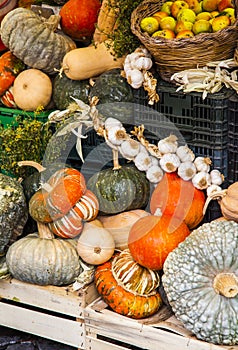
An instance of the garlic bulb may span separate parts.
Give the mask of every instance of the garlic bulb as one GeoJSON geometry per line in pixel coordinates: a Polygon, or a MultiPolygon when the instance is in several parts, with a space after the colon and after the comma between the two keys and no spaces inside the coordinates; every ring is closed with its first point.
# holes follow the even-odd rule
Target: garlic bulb
{"type": "Polygon", "coordinates": [[[179,176],[184,180],[187,181],[191,180],[196,173],[196,168],[193,162],[189,161],[185,161],[187,162],[182,162],[179,166],[177,171],[179,176]]]}
{"type": "Polygon", "coordinates": [[[163,176],[163,172],[161,168],[157,165],[152,165],[146,172],[146,176],[148,180],[152,183],[156,183],[160,182],[163,176]]]}
{"type": "Polygon", "coordinates": [[[127,79],[128,83],[134,88],[137,88],[141,87],[144,81],[144,76],[142,72],[140,70],[136,69],[132,69],[129,73],[127,79]]]}
{"type": "Polygon", "coordinates": [[[221,187],[217,185],[212,184],[208,186],[206,190],[207,197],[208,196],[212,195],[210,194],[215,194],[216,192],[221,193],[219,192],[223,190],[222,189],[221,187]]]}
{"type": "Polygon", "coordinates": [[[141,152],[135,157],[134,161],[135,165],[138,169],[138,170],[143,171],[147,171],[152,164],[152,162],[151,157],[147,154],[143,152],[141,152]]]}
{"type": "Polygon", "coordinates": [[[119,148],[119,150],[122,156],[127,159],[129,160],[133,160],[138,153],[139,153],[140,149],[140,143],[137,141],[133,139],[129,138],[128,140],[124,140],[121,144],[119,148]]]}
{"type": "Polygon", "coordinates": [[[199,171],[201,172],[197,172],[192,179],[192,182],[195,188],[202,190],[207,188],[207,187],[211,185],[211,181],[210,174],[206,171],[199,171]]]}
{"type": "Polygon", "coordinates": [[[212,171],[211,169],[210,175],[211,179],[211,183],[215,185],[219,185],[218,186],[222,184],[224,180],[224,175],[217,169],[213,169],[212,171]]]}
{"type": "Polygon", "coordinates": [[[199,156],[195,158],[194,163],[197,169],[197,171],[201,172],[205,171],[203,172],[208,172],[210,171],[211,159],[209,157],[205,157],[199,156]]]}
{"type": "Polygon", "coordinates": [[[113,145],[118,146],[122,143],[122,141],[126,139],[127,137],[126,131],[124,127],[118,126],[113,126],[108,129],[107,130],[107,135],[108,141],[112,143],[113,145]]]}
{"type": "Polygon", "coordinates": [[[146,57],[139,57],[139,58],[131,62],[132,69],[133,68],[141,70],[148,70],[152,67],[153,63],[151,59],[152,58],[146,57]]]}
{"type": "Polygon", "coordinates": [[[176,153],[182,162],[193,162],[193,161],[195,158],[195,156],[192,150],[186,145],[182,145],[177,148],[176,153]]]}
{"type": "Polygon", "coordinates": [[[137,53],[139,53],[146,57],[150,57],[151,59],[151,55],[150,52],[143,46],[139,46],[141,47],[136,48],[134,52],[137,53]]]}
{"type": "Polygon", "coordinates": [[[157,165],[158,167],[159,163],[159,159],[153,156],[151,156],[152,164],[153,165],[157,165]]]}
{"type": "Polygon", "coordinates": [[[176,171],[180,164],[180,161],[178,156],[174,153],[166,153],[161,157],[160,161],[160,165],[162,169],[166,172],[172,172],[176,171]]]}
{"type": "Polygon", "coordinates": [[[160,140],[157,145],[158,146],[158,150],[163,154],[168,153],[175,153],[177,149],[178,145],[177,141],[177,137],[174,135],[170,135],[170,136],[160,140]]]}
{"type": "Polygon", "coordinates": [[[110,117],[106,119],[104,125],[105,129],[107,130],[111,127],[117,126],[119,127],[123,127],[122,123],[118,119],[110,117]]]}

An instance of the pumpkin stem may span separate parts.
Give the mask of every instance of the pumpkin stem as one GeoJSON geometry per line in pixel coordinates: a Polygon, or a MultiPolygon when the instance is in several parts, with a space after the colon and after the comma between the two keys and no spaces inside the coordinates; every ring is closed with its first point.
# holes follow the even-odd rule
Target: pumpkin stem
{"type": "Polygon", "coordinates": [[[41,165],[41,164],[34,161],[19,161],[18,164],[18,166],[29,166],[33,167],[37,170],[39,171],[37,172],[41,172],[46,169],[46,168],[41,165]]]}
{"type": "Polygon", "coordinates": [[[236,296],[238,293],[238,280],[237,276],[233,273],[227,273],[223,272],[218,274],[217,274],[213,282],[213,287],[216,293],[219,294],[220,294],[228,298],[232,298],[236,296]]]}
{"type": "Polygon", "coordinates": [[[40,238],[45,239],[54,239],[54,235],[50,230],[47,224],[41,223],[42,222],[37,222],[38,233],[40,238]]]}
{"type": "Polygon", "coordinates": [[[120,164],[119,163],[119,159],[118,154],[119,154],[118,150],[112,149],[113,157],[113,170],[117,170],[121,168],[120,164]]]}
{"type": "Polygon", "coordinates": [[[208,196],[204,205],[203,210],[203,215],[205,215],[207,208],[211,200],[217,200],[221,199],[226,195],[227,191],[227,189],[220,191],[218,191],[214,192],[209,195],[208,196]]]}
{"type": "Polygon", "coordinates": [[[42,20],[46,25],[46,26],[54,32],[57,29],[60,22],[61,17],[58,15],[51,15],[48,19],[42,18],[42,20]]]}

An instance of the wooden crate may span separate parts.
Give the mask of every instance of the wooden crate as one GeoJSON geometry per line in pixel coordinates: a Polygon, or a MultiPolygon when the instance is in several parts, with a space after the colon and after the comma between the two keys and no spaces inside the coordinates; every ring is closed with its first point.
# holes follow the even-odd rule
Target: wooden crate
{"type": "Polygon", "coordinates": [[[187,330],[183,326],[175,317],[169,309],[165,306],[155,315],[149,318],[142,320],[134,320],[118,314],[110,310],[100,297],[85,308],[85,325],[86,331],[85,350],[125,350],[130,349],[139,350],[139,349],[154,350],[238,350],[238,346],[219,346],[199,340],[187,330]]]}
{"type": "Polygon", "coordinates": [[[71,286],[62,287],[50,286],[39,286],[21,282],[15,279],[1,279],[0,284],[0,324],[4,326],[26,332],[81,349],[85,349],[85,336],[84,313],[84,308],[99,296],[93,283],[86,287],[75,292],[71,286]]]}

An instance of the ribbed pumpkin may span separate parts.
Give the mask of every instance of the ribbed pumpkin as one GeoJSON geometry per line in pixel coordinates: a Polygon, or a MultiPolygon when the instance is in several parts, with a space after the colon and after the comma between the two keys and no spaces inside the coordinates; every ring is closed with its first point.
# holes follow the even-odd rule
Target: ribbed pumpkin
{"type": "Polygon", "coordinates": [[[23,233],[23,229],[28,217],[28,211],[26,201],[24,194],[23,189],[20,183],[14,179],[9,176],[0,173],[0,191],[1,195],[0,206],[0,256],[4,255],[10,245],[23,233]]]}
{"type": "Polygon", "coordinates": [[[6,261],[9,271],[14,278],[26,282],[39,285],[66,285],[72,283],[79,274],[81,269],[79,258],[75,246],[75,241],[57,238],[49,231],[47,226],[43,224],[38,224],[38,233],[30,234],[14,242],[8,250],[6,256],[6,261]]]}
{"type": "Polygon", "coordinates": [[[12,85],[14,81],[16,76],[22,71],[24,70],[25,66],[23,62],[18,58],[11,53],[13,52],[7,51],[0,56],[0,96],[2,96],[12,85]]]}
{"type": "Polygon", "coordinates": [[[101,214],[106,214],[106,215],[119,213],[128,210],[143,208],[147,205],[150,194],[150,186],[149,182],[146,178],[144,173],[139,171],[135,166],[126,166],[126,165],[115,169],[109,168],[101,171],[93,175],[87,182],[87,187],[95,194],[99,201],[99,210],[101,214]]]}
{"type": "Polygon", "coordinates": [[[47,19],[41,17],[29,9],[18,7],[7,14],[3,19],[1,23],[1,38],[5,46],[17,57],[30,67],[38,69],[49,74],[54,74],[56,69],[60,69],[64,55],[71,50],[76,48],[75,42],[70,38],[56,30],[58,26],[60,18],[59,16],[54,15],[47,19]]]}
{"type": "MultiPolygon", "coordinates": [[[[114,260],[117,256],[113,256],[110,260],[101,265],[97,266],[95,273],[95,284],[97,289],[99,293],[107,304],[111,307],[113,311],[125,316],[136,319],[140,319],[148,317],[156,313],[162,304],[162,300],[159,293],[155,289],[149,294],[140,294],[126,290],[123,285],[118,283],[114,276],[112,269],[112,265],[114,260]]],[[[140,280],[139,283],[144,282],[140,280]]],[[[132,283],[135,284],[134,280],[132,283]]],[[[135,277],[135,273],[133,276],[135,277]]],[[[138,275],[137,280],[138,282],[138,275]]],[[[144,288],[140,289],[143,290],[144,288]]]]}
{"type": "Polygon", "coordinates": [[[58,109],[63,110],[67,108],[73,101],[71,97],[79,99],[88,104],[89,100],[88,99],[90,89],[89,80],[74,80],[70,79],[66,76],[64,72],[61,72],[63,73],[57,75],[54,79],[53,86],[53,100],[55,104],[58,109]]]}
{"type": "Polygon", "coordinates": [[[31,217],[37,221],[47,223],[56,220],[62,217],[69,212],[70,209],[75,206],[75,205],[86,191],[86,184],[85,179],[81,172],[75,169],[71,168],[64,168],[55,172],[50,178],[42,187],[42,189],[36,192],[31,198],[29,202],[29,210],[31,217]]]}
{"type": "Polygon", "coordinates": [[[151,196],[150,203],[150,210],[153,215],[158,207],[164,215],[173,215],[182,220],[184,220],[190,229],[194,228],[202,221],[203,217],[203,209],[205,202],[205,196],[203,191],[196,189],[193,185],[191,181],[185,181],[181,178],[180,178],[175,171],[174,173],[165,173],[162,180],[158,184],[154,190],[151,196]]]}
{"type": "Polygon", "coordinates": [[[232,221],[214,221],[204,224],[195,230],[175,249],[169,254],[164,264],[164,274],[162,277],[163,284],[168,300],[177,318],[183,323],[185,327],[196,335],[196,337],[207,342],[211,343],[227,345],[233,345],[238,344],[238,261],[237,257],[238,245],[238,224],[232,221]]]}
{"type": "Polygon", "coordinates": [[[175,217],[166,215],[160,216],[150,215],[137,220],[131,228],[128,239],[128,246],[131,254],[135,261],[148,268],[155,270],[162,270],[164,262],[170,252],[191,233],[188,227],[183,221],[175,217]]]}

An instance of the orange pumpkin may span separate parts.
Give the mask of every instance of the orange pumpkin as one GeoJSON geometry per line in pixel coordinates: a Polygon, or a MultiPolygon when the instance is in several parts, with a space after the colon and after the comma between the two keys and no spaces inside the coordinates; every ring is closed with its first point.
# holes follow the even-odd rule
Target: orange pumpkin
{"type": "Polygon", "coordinates": [[[161,217],[153,215],[142,218],[135,222],[130,231],[128,239],[128,247],[134,260],[143,266],[155,270],[162,270],[164,262],[170,252],[191,233],[185,222],[173,216],[163,215],[161,217]]]}
{"type": "Polygon", "coordinates": [[[2,95],[10,88],[14,81],[16,77],[20,72],[24,70],[25,66],[24,63],[9,51],[7,51],[0,56],[0,96],[2,95]]]}
{"type": "Polygon", "coordinates": [[[150,206],[151,213],[154,214],[159,207],[163,215],[172,215],[177,217],[182,220],[184,220],[190,229],[194,228],[202,221],[203,217],[203,209],[205,202],[205,196],[204,192],[194,187],[191,181],[186,181],[179,177],[176,172],[171,173],[165,173],[161,181],[160,181],[151,195],[150,206]]]}
{"type": "Polygon", "coordinates": [[[112,268],[113,256],[110,260],[96,267],[94,278],[95,278],[95,284],[99,294],[101,295],[104,300],[112,309],[114,311],[122,315],[127,316],[131,318],[138,319],[148,317],[156,313],[162,304],[162,300],[160,294],[156,292],[149,295],[136,295],[136,294],[126,290],[117,282],[112,273],[112,268]]]}
{"type": "Polygon", "coordinates": [[[68,213],[72,207],[74,207],[81,197],[85,194],[86,190],[86,184],[85,179],[81,172],[75,169],[71,168],[63,168],[54,173],[47,182],[42,185],[42,189],[36,192],[31,198],[29,202],[29,207],[30,215],[37,221],[45,223],[59,219],[68,213]],[[49,221],[49,215],[52,219],[49,221]]]}

